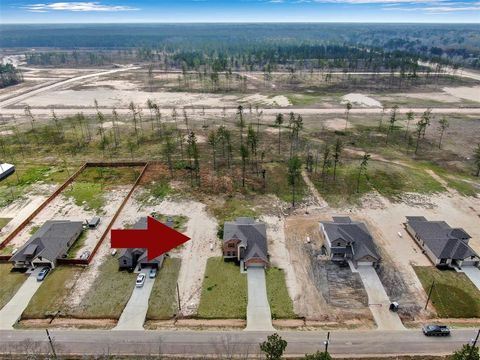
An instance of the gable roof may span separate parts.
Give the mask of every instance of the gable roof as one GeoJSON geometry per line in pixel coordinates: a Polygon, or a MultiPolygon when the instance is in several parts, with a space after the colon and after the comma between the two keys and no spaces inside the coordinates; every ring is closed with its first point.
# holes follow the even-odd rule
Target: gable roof
{"type": "Polygon", "coordinates": [[[345,241],[350,244],[350,247],[347,243],[348,250],[352,255],[354,260],[359,260],[368,255],[379,261],[380,257],[375,246],[373,239],[364,223],[353,221],[348,217],[333,217],[333,222],[321,222],[325,231],[332,242],[340,239],[345,241]]]}
{"type": "MultiPolygon", "coordinates": [[[[138,259],[138,263],[158,263],[163,262],[164,254],[161,255],[152,260],[148,261],[147,256],[147,249],[143,248],[125,248],[124,250],[123,248],[119,254],[120,259],[122,257],[132,258],[134,254],[140,254],[138,259]]],[[[142,217],[133,225],[133,229],[143,230],[147,229],[147,217],[142,217]]],[[[172,227],[174,223],[165,225],[172,227]]]]}
{"type": "Polygon", "coordinates": [[[252,258],[257,257],[262,259],[268,262],[268,255],[266,229],[266,224],[259,222],[255,222],[254,218],[240,217],[234,221],[224,222],[224,231],[223,240],[226,241],[234,239],[240,240],[241,244],[246,248],[246,252],[244,260],[246,261],[252,258]]]}
{"type": "Polygon", "coordinates": [[[50,220],[44,223],[31,237],[24,246],[11,257],[9,261],[23,261],[40,257],[44,258],[52,262],[63,255],[69,249],[83,229],[83,222],[50,220]]]}
{"type": "Polygon", "coordinates": [[[468,245],[468,241],[471,237],[466,231],[460,228],[452,228],[444,221],[429,221],[423,217],[407,217],[407,223],[435,256],[439,259],[444,259],[463,260],[470,257],[479,255],[468,245]]]}

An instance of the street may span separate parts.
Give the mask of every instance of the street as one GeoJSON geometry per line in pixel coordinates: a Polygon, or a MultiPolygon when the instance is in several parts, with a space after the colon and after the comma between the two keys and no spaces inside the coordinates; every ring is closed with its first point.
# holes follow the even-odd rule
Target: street
{"type": "MultiPolygon", "coordinates": [[[[222,356],[234,354],[240,356],[259,354],[259,343],[263,341],[269,333],[265,332],[225,331],[125,331],[91,330],[61,330],[50,330],[56,354],[115,355],[131,355],[136,354],[153,355],[157,354],[191,356],[222,356]]],[[[430,354],[435,355],[449,354],[458,349],[464,344],[470,342],[476,333],[476,329],[453,330],[451,337],[425,337],[419,329],[398,331],[354,331],[331,331],[329,352],[337,356],[398,355],[430,354]]],[[[7,330],[0,332],[0,353],[50,352],[50,347],[44,330],[7,330]]],[[[288,331],[279,333],[288,343],[286,354],[290,356],[300,356],[323,349],[323,342],[326,337],[326,331],[288,331]]]]}

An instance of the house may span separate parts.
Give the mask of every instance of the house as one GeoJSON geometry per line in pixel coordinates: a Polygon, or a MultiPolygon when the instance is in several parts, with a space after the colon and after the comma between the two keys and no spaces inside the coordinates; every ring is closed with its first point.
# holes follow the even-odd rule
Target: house
{"type": "Polygon", "coordinates": [[[369,265],[376,266],[380,260],[380,256],[377,252],[373,239],[364,223],[353,221],[348,217],[334,216],[331,222],[328,221],[320,222],[320,231],[324,238],[324,250],[331,260],[335,262],[344,263],[350,260],[356,268],[359,265],[369,265]]]}
{"type": "Polygon", "coordinates": [[[52,220],[44,223],[31,237],[24,246],[15,253],[9,260],[14,263],[14,268],[27,268],[39,266],[46,266],[55,267],[58,259],[66,257],[69,249],[81,234],[83,230],[83,223],[80,221],[62,221],[52,220]]]}
{"type": "Polygon", "coordinates": [[[5,163],[0,163],[0,181],[7,178],[15,172],[15,166],[11,164],[5,163]]]}
{"type": "Polygon", "coordinates": [[[424,252],[435,265],[462,266],[479,266],[480,262],[480,257],[468,244],[471,237],[466,231],[461,228],[452,228],[444,221],[428,221],[424,216],[407,216],[407,221],[405,225],[406,230],[414,239],[424,252]]]}
{"type": "Polygon", "coordinates": [[[245,269],[249,267],[268,267],[269,261],[267,247],[266,227],[265,223],[257,222],[252,218],[244,217],[240,217],[233,221],[225,222],[224,226],[223,243],[223,255],[224,259],[233,259],[239,262],[245,269]]]}
{"type": "MultiPolygon", "coordinates": [[[[118,261],[119,265],[119,269],[135,269],[138,265],[140,268],[151,267],[159,269],[162,265],[164,260],[164,254],[157,257],[152,260],[148,260],[147,255],[147,249],[143,248],[126,248],[121,251],[119,255],[118,261]]],[[[142,217],[134,224],[133,229],[147,229],[147,217],[142,217]]]]}

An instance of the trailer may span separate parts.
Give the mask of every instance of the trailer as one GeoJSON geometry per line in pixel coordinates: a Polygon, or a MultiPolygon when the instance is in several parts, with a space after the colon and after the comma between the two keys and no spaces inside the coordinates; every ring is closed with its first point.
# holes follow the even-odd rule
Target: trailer
{"type": "Polygon", "coordinates": [[[0,163],[0,181],[4,180],[15,172],[15,166],[11,164],[5,163],[0,163]]]}

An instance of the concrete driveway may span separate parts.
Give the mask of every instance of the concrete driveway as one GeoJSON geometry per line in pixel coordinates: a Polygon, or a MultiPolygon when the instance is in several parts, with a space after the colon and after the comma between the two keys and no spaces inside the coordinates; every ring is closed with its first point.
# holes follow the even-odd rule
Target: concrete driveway
{"type": "Polygon", "coordinates": [[[377,325],[378,330],[403,330],[405,329],[397,313],[392,312],[389,310],[390,300],[386,293],[382,284],[375,270],[372,266],[366,265],[365,266],[359,265],[357,270],[361,278],[368,296],[369,302],[369,307],[373,315],[377,325]]]}
{"type": "Polygon", "coordinates": [[[36,280],[37,274],[41,271],[42,267],[39,267],[33,271],[9,302],[0,310],[0,330],[5,330],[12,329],[21,316],[33,296],[42,284],[43,283],[36,280]]]}
{"type": "Polygon", "coordinates": [[[135,287],[128,302],[125,307],[116,326],[113,330],[144,330],[143,327],[148,309],[149,299],[155,280],[148,277],[150,269],[148,268],[140,271],[146,275],[146,279],[143,287],[139,288],[135,287]]]}
{"type": "Polygon", "coordinates": [[[472,266],[464,266],[466,267],[462,267],[462,272],[464,272],[467,276],[474,284],[480,291],[480,269],[472,266]]]}
{"type": "Polygon", "coordinates": [[[270,308],[267,297],[265,273],[265,269],[262,267],[250,267],[247,269],[248,291],[247,322],[247,326],[245,330],[250,331],[273,331],[275,330],[272,325],[270,308]]]}

